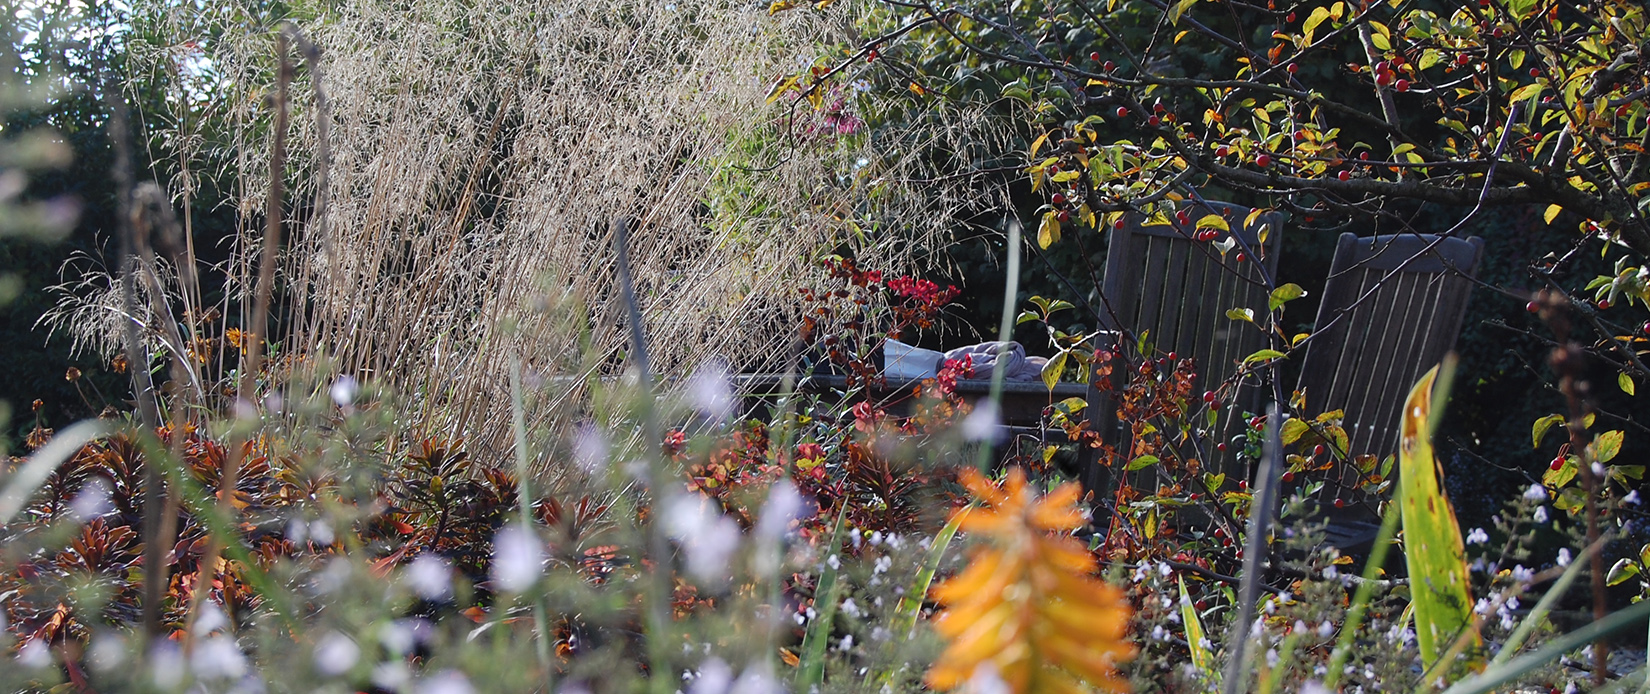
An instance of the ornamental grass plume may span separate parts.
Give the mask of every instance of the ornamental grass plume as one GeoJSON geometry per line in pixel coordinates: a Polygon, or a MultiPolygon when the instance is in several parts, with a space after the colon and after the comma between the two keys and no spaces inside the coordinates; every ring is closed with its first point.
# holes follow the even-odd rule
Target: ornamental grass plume
{"type": "Polygon", "coordinates": [[[1121,591],[1093,577],[1097,561],[1069,533],[1087,522],[1076,506],[1080,491],[1076,484],[1065,484],[1037,500],[1020,468],[1011,469],[1002,485],[992,483],[973,468],[963,470],[960,481],[984,507],[961,510],[960,531],[984,536],[990,543],[976,549],[966,570],[935,588],[935,598],[946,610],[935,619],[935,629],[950,643],[925,679],[930,688],[951,691],[986,679],[997,680],[1015,693],[1088,691],[1083,684],[1111,692],[1128,691],[1127,682],[1118,676],[1116,663],[1132,658],[1135,649],[1123,639],[1131,611],[1121,591]]]}

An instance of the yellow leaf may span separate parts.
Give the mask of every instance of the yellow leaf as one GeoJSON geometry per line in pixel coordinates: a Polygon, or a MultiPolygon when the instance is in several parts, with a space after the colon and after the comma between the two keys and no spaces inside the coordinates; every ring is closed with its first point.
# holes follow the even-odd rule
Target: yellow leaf
{"type": "Polygon", "coordinates": [[[1547,207],[1543,215],[1544,221],[1550,225],[1562,210],[1561,205],[1553,204],[1547,207]]]}
{"type": "Polygon", "coordinates": [[[1049,134],[1046,132],[1035,139],[1030,148],[1029,158],[1034,158],[1041,147],[1047,141],[1049,134]]]}
{"type": "Polygon", "coordinates": [[[1040,248],[1046,249],[1054,243],[1059,241],[1061,234],[1061,224],[1058,218],[1058,212],[1050,211],[1044,214],[1038,233],[1038,243],[1040,248]]]}

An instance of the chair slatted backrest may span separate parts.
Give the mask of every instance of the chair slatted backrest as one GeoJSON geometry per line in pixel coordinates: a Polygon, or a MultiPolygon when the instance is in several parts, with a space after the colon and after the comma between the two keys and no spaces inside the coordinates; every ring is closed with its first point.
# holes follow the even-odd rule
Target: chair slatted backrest
{"type": "Polygon", "coordinates": [[[1396,452],[1400,409],[1409,389],[1426,370],[1439,363],[1453,347],[1460,330],[1483,247],[1481,238],[1443,238],[1432,235],[1410,234],[1360,238],[1350,232],[1340,236],[1315,323],[1321,331],[1308,342],[1299,384],[1311,414],[1343,409],[1350,454],[1383,457],[1396,452]]]}
{"type": "MultiPolygon", "coordinates": [[[[1226,317],[1229,308],[1253,308],[1259,314],[1266,309],[1268,293],[1259,262],[1274,277],[1282,232],[1281,213],[1267,213],[1246,224],[1251,208],[1225,203],[1211,203],[1192,208],[1188,224],[1145,224],[1146,218],[1130,214],[1122,227],[1111,230],[1100,306],[1103,327],[1136,339],[1145,333],[1157,350],[1195,359],[1197,374],[1193,392],[1200,395],[1235,374],[1242,359],[1265,347],[1265,336],[1252,326],[1226,317]],[[1263,228],[1266,236],[1262,257],[1239,261],[1237,248],[1223,255],[1213,243],[1196,241],[1196,220],[1211,213],[1220,215],[1249,249],[1260,249],[1263,228]]],[[[1110,439],[1116,441],[1115,420],[1097,407],[1090,412],[1091,424],[1110,439]]],[[[1107,486],[1106,472],[1097,470],[1085,478],[1092,490],[1107,486]]],[[[1252,409],[1254,394],[1251,387],[1227,402],[1252,409]]],[[[1225,430],[1238,418],[1228,416],[1218,436],[1225,437],[1225,430]]],[[[1210,469],[1222,469],[1226,462],[1220,461],[1210,469]]]]}
{"type": "MultiPolygon", "coordinates": [[[[1132,215],[1121,229],[1111,231],[1104,280],[1102,314],[1114,311],[1116,324],[1104,326],[1137,337],[1145,333],[1158,350],[1195,358],[1199,373],[1196,385],[1199,393],[1231,376],[1240,360],[1265,346],[1265,338],[1258,330],[1225,317],[1231,308],[1265,309],[1268,293],[1256,258],[1237,261],[1237,248],[1223,256],[1212,243],[1195,241],[1195,221],[1211,211],[1198,206],[1189,217],[1191,224],[1144,225],[1145,219],[1132,215]]],[[[1251,209],[1224,203],[1208,203],[1214,213],[1222,215],[1233,230],[1250,248],[1259,248],[1261,228],[1267,228],[1266,250],[1258,262],[1264,264],[1267,274],[1275,274],[1281,230],[1281,214],[1267,214],[1244,226],[1251,209]]]]}

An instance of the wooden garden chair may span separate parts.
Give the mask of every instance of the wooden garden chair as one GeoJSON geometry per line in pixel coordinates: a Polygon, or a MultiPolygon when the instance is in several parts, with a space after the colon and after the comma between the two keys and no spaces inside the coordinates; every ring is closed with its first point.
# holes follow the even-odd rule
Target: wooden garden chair
{"type": "Polygon", "coordinates": [[[1340,236],[1315,322],[1318,330],[1306,347],[1299,384],[1307,405],[1313,413],[1343,410],[1350,455],[1373,455],[1380,459],[1397,451],[1400,408],[1410,388],[1426,370],[1439,363],[1453,348],[1460,330],[1483,247],[1482,239],[1410,234],[1360,238],[1349,232],[1340,236]]]}
{"type": "MultiPolygon", "coordinates": [[[[1148,224],[1149,220],[1136,214],[1125,218],[1124,226],[1111,230],[1100,304],[1095,307],[1101,315],[1102,326],[1129,341],[1145,336],[1158,352],[1176,352],[1179,357],[1194,357],[1197,371],[1193,397],[1217,386],[1235,373],[1242,358],[1265,347],[1265,335],[1249,325],[1227,318],[1227,311],[1234,308],[1266,308],[1268,296],[1261,269],[1275,278],[1282,227],[1282,214],[1267,213],[1246,224],[1252,209],[1223,202],[1192,207],[1186,223],[1148,224]],[[1249,249],[1265,249],[1259,258],[1238,259],[1238,248],[1222,255],[1212,242],[1197,240],[1197,221],[1210,213],[1220,215],[1249,249]]],[[[1111,442],[1123,441],[1111,405],[1090,388],[1089,424],[1111,442]]],[[[1087,487],[1101,494],[1110,484],[1108,468],[1095,464],[1092,453],[1080,458],[1087,487]]],[[[1226,401],[1235,409],[1256,409],[1255,389],[1248,387],[1226,401]]],[[[1226,416],[1215,440],[1224,440],[1240,417],[1226,416]]],[[[1208,461],[1211,451],[1203,453],[1211,469],[1225,466],[1225,461],[1208,461]]]]}

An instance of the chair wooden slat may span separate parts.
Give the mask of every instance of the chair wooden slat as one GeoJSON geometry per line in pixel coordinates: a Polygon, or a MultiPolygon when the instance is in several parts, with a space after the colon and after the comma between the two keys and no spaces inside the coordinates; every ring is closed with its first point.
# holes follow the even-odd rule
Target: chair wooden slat
{"type": "Polygon", "coordinates": [[[1412,384],[1450,350],[1458,336],[1483,246],[1481,239],[1445,238],[1412,234],[1364,238],[1345,233],[1340,237],[1317,317],[1317,326],[1328,326],[1340,313],[1348,313],[1334,326],[1313,337],[1304,358],[1300,382],[1310,411],[1344,410],[1353,455],[1368,454],[1384,457],[1397,451],[1398,409],[1412,384]],[[1349,308],[1362,297],[1363,304],[1349,308]]]}

